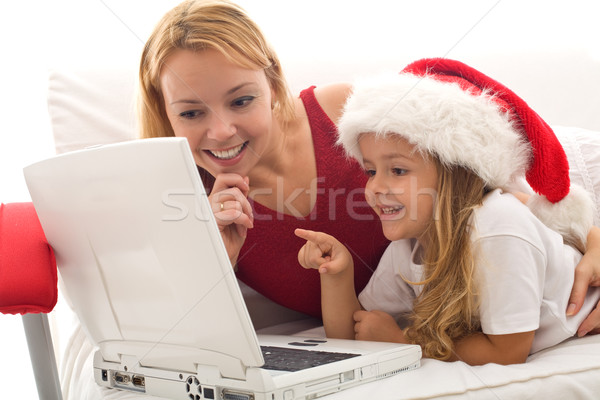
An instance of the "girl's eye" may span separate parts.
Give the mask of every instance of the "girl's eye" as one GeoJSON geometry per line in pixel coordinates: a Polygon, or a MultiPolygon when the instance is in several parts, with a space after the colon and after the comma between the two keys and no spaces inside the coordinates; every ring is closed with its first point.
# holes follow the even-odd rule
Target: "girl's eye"
{"type": "Polygon", "coordinates": [[[198,117],[202,115],[203,114],[202,111],[196,110],[192,110],[188,111],[185,111],[180,113],[179,115],[181,118],[188,119],[193,119],[198,117]]]}
{"type": "Polygon", "coordinates": [[[365,174],[369,177],[371,177],[375,176],[376,171],[374,170],[366,169],[364,170],[365,174]]]}
{"type": "Polygon", "coordinates": [[[392,168],[392,172],[394,175],[401,176],[407,173],[407,170],[400,168],[392,168]]]}
{"type": "Polygon", "coordinates": [[[233,101],[232,104],[233,107],[240,108],[244,107],[250,104],[255,98],[254,96],[245,96],[238,98],[233,101]]]}

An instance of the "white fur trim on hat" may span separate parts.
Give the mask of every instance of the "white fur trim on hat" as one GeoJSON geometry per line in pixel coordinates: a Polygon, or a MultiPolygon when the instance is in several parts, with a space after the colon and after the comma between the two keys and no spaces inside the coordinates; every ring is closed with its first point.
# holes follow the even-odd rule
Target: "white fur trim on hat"
{"type": "Polygon", "coordinates": [[[514,128],[507,113],[501,112],[499,106],[485,93],[475,94],[463,90],[458,84],[438,81],[432,78],[395,73],[381,75],[358,81],[346,103],[343,115],[338,125],[338,143],[343,146],[347,154],[362,163],[358,142],[362,134],[373,133],[381,137],[402,136],[422,152],[434,154],[445,166],[458,165],[471,169],[491,187],[504,188],[516,177],[524,174],[529,165],[531,154],[530,145],[514,128]]]}
{"type": "Polygon", "coordinates": [[[575,184],[571,184],[569,194],[559,202],[553,204],[544,197],[536,194],[532,195],[527,202],[527,205],[535,216],[547,226],[562,235],[566,242],[583,248],[587,240],[587,236],[589,231],[593,225],[594,218],[595,204],[590,194],[583,188],[575,184]]]}

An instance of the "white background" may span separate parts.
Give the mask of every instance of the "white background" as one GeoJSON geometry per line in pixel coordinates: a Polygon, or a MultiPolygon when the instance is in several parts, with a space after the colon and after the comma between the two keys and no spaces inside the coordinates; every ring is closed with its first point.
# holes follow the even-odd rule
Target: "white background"
{"type": "MultiPolygon", "coordinates": [[[[285,0],[247,0],[239,2],[260,25],[278,52],[286,69],[286,59],[305,59],[303,63],[295,63],[292,74],[304,74],[309,82],[314,70],[328,67],[319,63],[320,58],[340,57],[347,59],[349,54],[361,54],[355,63],[368,65],[370,59],[383,59],[382,55],[400,52],[418,57],[446,56],[456,58],[467,52],[478,51],[485,52],[487,48],[527,50],[534,46],[539,50],[558,53],[572,50],[583,51],[600,58],[598,11],[594,1],[518,0],[397,1],[307,0],[293,2],[285,0]]],[[[115,0],[0,1],[0,4],[0,162],[0,202],[30,201],[21,171],[24,166],[52,155],[54,150],[46,106],[47,69],[62,65],[102,64],[115,58],[135,63],[145,39],[160,16],[179,1],[115,0]]],[[[0,398],[36,399],[37,396],[20,317],[0,314],[0,398]]],[[[328,71],[334,81],[338,71],[328,71]]]]}

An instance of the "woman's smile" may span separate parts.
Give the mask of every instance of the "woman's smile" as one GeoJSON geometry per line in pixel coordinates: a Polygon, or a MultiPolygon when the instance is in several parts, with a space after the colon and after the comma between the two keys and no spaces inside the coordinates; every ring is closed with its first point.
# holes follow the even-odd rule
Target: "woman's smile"
{"type": "Polygon", "coordinates": [[[247,141],[239,145],[229,148],[221,150],[204,150],[211,155],[221,160],[230,160],[241,154],[244,149],[245,149],[249,142],[247,141]]]}

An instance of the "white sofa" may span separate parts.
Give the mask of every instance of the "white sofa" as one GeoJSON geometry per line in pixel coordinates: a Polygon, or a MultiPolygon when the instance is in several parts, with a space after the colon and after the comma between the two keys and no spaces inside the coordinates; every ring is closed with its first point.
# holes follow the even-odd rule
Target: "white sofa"
{"type": "MultiPolygon", "coordinates": [[[[419,369],[329,396],[326,399],[372,398],[417,399],[441,398],[448,399],[596,399],[600,397],[600,335],[574,339],[531,356],[526,364],[510,366],[487,365],[480,367],[470,367],[463,363],[446,363],[425,359],[419,369]]],[[[599,146],[593,136],[600,126],[600,60],[582,49],[553,49],[542,45],[540,51],[519,48],[481,49],[473,46],[448,54],[497,79],[518,93],[555,128],[576,167],[575,180],[583,184],[600,202],[600,185],[591,178],[600,175],[600,162],[587,162],[579,156],[582,149],[590,155],[591,146],[599,146]]],[[[111,60],[99,66],[56,69],[50,74],[48,102],[57,154],[95,144],[115,142],[135,138],[135,120],[133,106],[137,67],[135,62],[111,60]]],[[[293,47],[278,52],[294,93],[312,84],[351,80],[356,75],[392,69],[397,70],[417,58],[441,55],[409,46],[403,51],[402,41],[417,40],[399,26],[397,37],[382,45],[389,51],[377,55],[368,49],[369,39],[359,49],[348,47],[329,51],[311,42],[314,58],[308,57],[308,52],[295,53],[293,47]]],[[[67,399],[139,399],[147,396],[100,388],[93,382],[91,360],[94,349],[68,307],[68,302],[62,297],[54,313],[54,337],[59,339],[58,354],[63,395],[67,399]]],[[[319,324],[271,303],[245,288],[244,292],[256,327],[268,332],[322,334],[319,324]]],[[[346,34],[346,40],[356,43],[357,31],[346,34]]],[[[333,34],[336,22],[332,20],[329,32],[333,34]]],[[[353,28],[347,24],[339,27],[343,31],[353,28]]],[[[284,46],[281,42],[275,42],[277,48],[284,46]]]]}

